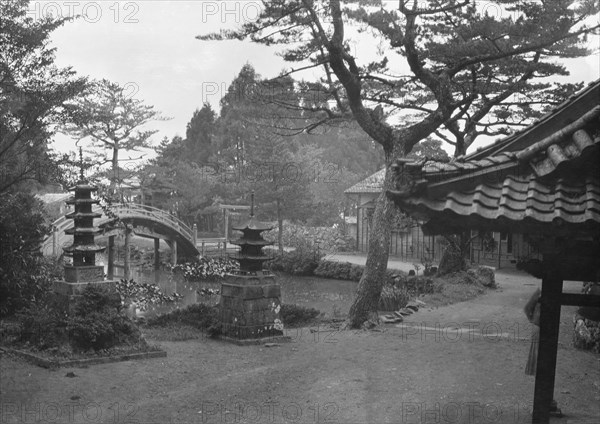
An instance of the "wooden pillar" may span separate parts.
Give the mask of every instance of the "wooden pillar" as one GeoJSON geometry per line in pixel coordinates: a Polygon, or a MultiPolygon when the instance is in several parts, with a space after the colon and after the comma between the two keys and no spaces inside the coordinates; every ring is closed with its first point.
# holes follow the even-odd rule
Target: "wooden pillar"
{"type": "Polygon", "coordinates": [[[549,414],[554,392],[557,353],[559,330],[563,281],[561,273],[559,257],[553,255],[544,255],[545,274],[542,280],[542,286],[540,322],[540,335],[539,340],[532,421],[533,424],[549,424],[549,414]]]}
{"type": "Polygon", "coordinates": [[[498,249],[498,265],[497,269],[500,269],[501,267],[501,259],[502,241],[502,234],[500,233],[498,233],[498,245],[497,243],[498,249]]]}
{"type": "Polygon", "coordinates": [[[124,279],[129,280],[131,275],[130,264],[130,246],[131,228],[125,223],[125,230],[124,253],[124,279]]]}
{"type": "Polygon", "coordinates": [[[155,271],[158,271],[160,267],[160,239],[158,238],[154,238],[154,265],[155,271]]]}
{"type": "Polygon", "coordinates": [[[193,225],[193,236],[192,234],[193,239],[193,243],[196,248],[197,243],[197,239],[198,231],[197,225],[195,222],[193,225]]]}
{"type": "Polygon", "coordinates": [[[111,281],[114,277],[114,273],[115,251],[115,236],[114,235],[108,237],[108,257],[107,278],[111,281]]]}
{"type": "Polygon", "coordinates": [[[176,265],[177,263],[177,241],[175,240],[174,239],[171,243],[171,261],[172,265],[176,265]]]}
{"type": "Polygon", "coordinates": [[[224,244],[224,248],[225,252],[227,248],[227,244],[229,229],[229,211],[226,209],[224,209],[224,213],[225,221],[224,219],[225,225],[225,229],[224,240],[225,238],[224,244]]]}

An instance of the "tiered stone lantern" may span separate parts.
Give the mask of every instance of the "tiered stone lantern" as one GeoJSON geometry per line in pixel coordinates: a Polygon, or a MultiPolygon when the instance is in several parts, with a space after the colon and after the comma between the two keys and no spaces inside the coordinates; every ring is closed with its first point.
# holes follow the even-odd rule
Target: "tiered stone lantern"
{"type": "Polygon", "coordinates": [[[281,306],[281,294],[280,285],[276,283],[274,275],[268,270],[263,270],[263,263],[270,259],[262,252],[262,248],[273,243],[263,239],[261,233],[273,229],[270,226],[257,220],[254,216],[254,194],[252,194],[252,202],[249,220],[241,225],[232,228],[242,232],[242,237],[231,241],[232,244],[240,246],[240,251],[230,257],[239,262],[239,269],[226,276],[226,281],[222,284],[219,308],[220,318],[222,326],[222,338],[242,344],[253,343],[259,343],[263,340],[271,339],[286,340],[283,336],[283,325],[279,314],[281,306]]]}
{"type": "Polygon", "coordinates": [[[95,243],[95,236],[101,230],[92,223],[94,219],[103,215],[92,211],[92,206],[100,202],[92,198],[91,193],[98,189],[84,180],[82,168],[79,181],[73,189],[75,196],[66,202],[74,206],[74,212],[65,215],[66,218],[74,220],[74,228],[65,230],[65,233],[73,235],[73,243],[64,249],[65,253],[73,258],[72,265],[64,265],[64,280],[54,282],[54,290],[62,303],[66,303],[68,310],[72,305],[75,296],[79,295],[86,286],[91,283],[98,284],[105,284],[114,290],[114,282],[104,280],[104,267],[96,264],[96,254],[106,249],[95,243]]]}

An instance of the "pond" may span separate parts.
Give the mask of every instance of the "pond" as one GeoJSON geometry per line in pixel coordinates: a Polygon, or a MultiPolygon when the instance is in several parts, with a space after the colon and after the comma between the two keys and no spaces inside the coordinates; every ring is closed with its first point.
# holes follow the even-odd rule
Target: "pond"
{"type": "MultiPolygon", "coordinates": [[[[277,282],[281,285],[282,303],[314,308],[325,314],[327,318],[341,317],[346,315],[354,298],[358,282],[308,277],[301,277],[286,275],[277,275],[277,282]]],[[[184,281],[183,277],[163,269],[155,271],[149,266],[134,266],[132,270],[132,278],[136,281],[157,284],[164,294],[179,293],[182,297],[179,302],[157,305],[146,311],[138,311],[136,315],[149,317],[166,313],[175,309],[185,307],[197,303],[216,305],[219,301],[219,295],[202,294],[202,289],[220,289],[220,282],[190,282],[184,281]]],[[[122,274],[122,269],[117,267],[115,271],[115,278],[122,274]]]]}

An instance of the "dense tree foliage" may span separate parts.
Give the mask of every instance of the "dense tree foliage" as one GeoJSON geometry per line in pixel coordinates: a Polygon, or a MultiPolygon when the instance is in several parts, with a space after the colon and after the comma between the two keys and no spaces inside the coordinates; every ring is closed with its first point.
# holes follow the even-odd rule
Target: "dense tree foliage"
{"type": "Polygon", "coordinates": [[[52,167],[48,152],[48,142],[54,131],[54,125],[59,121],[65,102],[77,95],[85,86],[86,80],[82,78],[76,78],[74,71],[69,68],[59,68],[54,64],[55,50],[48,46],[50,33],[65,23],[67,19],[58,19],[47,17],[35,20],[27,16],[28,0],[0,1],[0,195],[14,189],[16,185],[26,180],[36,179],[43,181],[52,167]]]}
{"type": "Polygon", "coordinates": [[[278,221],[281,226],[284,219],[306,222],[312,225],[330,225],[339,220],[347,202],[342,191],[348,186],[375,171],[383,161],[381,152],[373,148],[373,144],[356,125],[348,124],[317,134],[292,134],[285,130],[294,125],[303,126],[306,120],[301,111],[285,111],[275,101],[302,103],[299,91],[291,77],[272,84],[265,82],[250,64],[245,64],[232,82],[221,102],[221,109],[217,118],[208,104],[195,111],[187,127],[186,138],[175,137],[171,140],[164,140],[158,150],[159,154],[144,170],[142,174],[154,205],[175,212],[190,224],[196,222],[201,229],[209,230],[203,226],[202,217],[218,212],[218,203],[237,204],[249,204],[249,192],[255,190],[261,219],[278,221]]]}
{"type": "Polygon", "coordinates": [[[200,164],[208,163],[213,152],[216,127],[215,125],[216,115],[209,103],[204,103],[201,109],[195,111],[189,123],[187,124],[185,141],[189,152],[189,159],[194,162],[200,164]]]}

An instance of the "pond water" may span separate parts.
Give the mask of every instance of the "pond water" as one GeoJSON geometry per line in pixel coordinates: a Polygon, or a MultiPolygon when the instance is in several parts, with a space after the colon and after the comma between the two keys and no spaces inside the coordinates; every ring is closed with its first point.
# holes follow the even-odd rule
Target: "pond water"
{"type": "MultiPolygon", "coordinates": [[[[354,298],[358,283],[347,281],[309,277],[300,277],[285,275],[278,275],[277,282],[281,285],[282,303],[291,304],[314,308],[325,314],[328,318],[345,316],[354,298]]],[[[168,303],[154,306],[145,311],[137,311],[137,315],[149,317],[166,313],[175,309],[185,307],[197,303],[204,303],[214,305],[219,303],[219,296],[202,294],[202,288],[220,289],[220,282],[186,282],[181,275],[165,270],[154,271],[151,266],[134,266],[132,270],[132,278],[136,281],[157,284],[164,294],[179,293],[183,298],[174,303],[168,303]]],[[[116,268],[115,278],[122,274],[122,269],[116,268]]]]}

